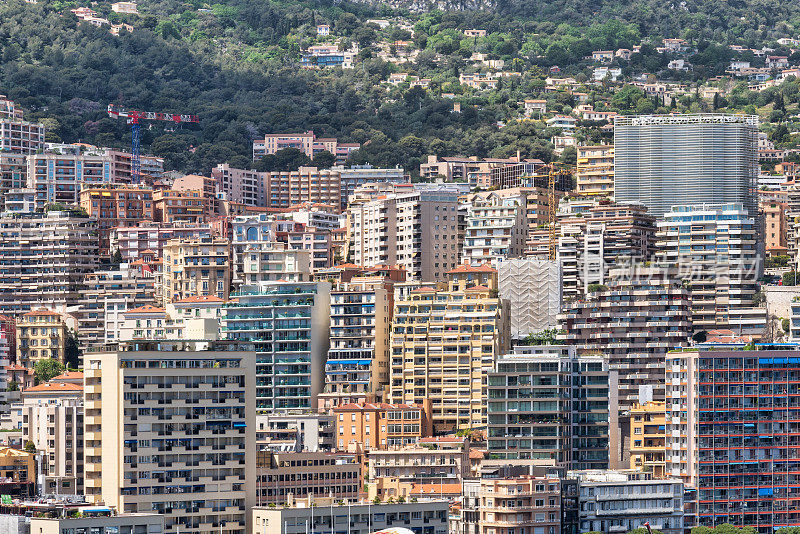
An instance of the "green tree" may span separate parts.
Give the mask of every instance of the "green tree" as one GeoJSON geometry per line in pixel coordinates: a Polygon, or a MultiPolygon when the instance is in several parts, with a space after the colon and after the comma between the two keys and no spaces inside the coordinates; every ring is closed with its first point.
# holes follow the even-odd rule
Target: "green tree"
{"type": "Polygon", "coordinates": [[[25,452],[32,453],[30,454],[35,454],[37,449],[36,448],[35,444],[31,441],[27,441],[24,446],[24,447],[25,452]]]}
{"type": "Polygon", "coordinates": [[[556,343],[556,338],[559,332],[560,331],[554,328],[544,330],[541,332],[530,334],[520,341],[520,345],[551,345],[556,343]]]}
{"type": "Polygon", "coordinates": [[[792,286],[797,285],[797,274],[795,270],[784,273],[782,276],[782,285],[787,286],[792,286]]]}
{"type": "Polygon", "coordinates": [[[34,379],[37,384],[43,383],[48,381],[54,377],[61,374],[66,370],[63,364],[57,360],[50,358],[37,361],[34,366],[34,379]]]}
{"type": "Polygon", "coordinates": [[[81,351],[79,345],[78,335],[74,329],[69,329],[65,339],[65,351],[64,358],[67,365],[68,366],[73,369],[77,369],[81,358],[81,351]]]}
{"type": "Polygon", "coordinates": [[[319,168],[329,168],[336,163],[336,156],[328,151],[324,151],[319,153],[315,154],[313,161],[313,165],[319,168]]]}

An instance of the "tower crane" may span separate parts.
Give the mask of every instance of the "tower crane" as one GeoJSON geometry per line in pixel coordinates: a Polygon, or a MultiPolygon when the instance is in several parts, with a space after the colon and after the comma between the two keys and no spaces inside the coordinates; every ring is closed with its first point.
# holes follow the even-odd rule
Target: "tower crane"
{"type": "Polygon", "coordinates": [[[139,183],[141,174],[140,145],[140,120],[153,120],[171,122],[175,124],[190,123],[199,123],[199,118],[195,115],[186,115],[166,113],[142,111],[126,109],[111,103],[108,107],[108,115],[112,118],[126,118],[132,129],[132,164],[131,179],[132,183],[139,183]]]}

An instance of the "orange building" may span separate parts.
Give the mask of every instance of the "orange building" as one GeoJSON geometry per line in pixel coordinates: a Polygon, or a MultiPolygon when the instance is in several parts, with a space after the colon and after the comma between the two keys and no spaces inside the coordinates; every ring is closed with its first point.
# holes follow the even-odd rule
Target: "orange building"
{"type": "Polygon", "coordinates": [[[104,186],[91,188],[82,190],[79,195],[80,204],[86,211],[91,218],[97,219],[100,238],[100,254],[108,253],[110,246],[110,232],[114,227],[135,226],[141,220],[152,221],[154,216],[153,205],[153,190],[149,187],[119,184],[109,184],[104,186]]]}
{"type": "Polygon", "coordinates": [[[333,408],[336,424],[335,442],[338,449],[360,453],[374,449],[381,450],[415,444],[422,438],[432,435],[433,428],[430,416],[430,401],[426,401],[422,404],[396,404],[376,403],[346,404],[333,408]]]}
{"type": "Polygon", "coordinates": [[[203,223],[211,216],[211,200],[200,190],[156,190],[153,194],[154,216],[155,221],[162,223],[186,222],[191,223],[203,223]]]}
{"type": "Polygon", "coordinates": [[[218,213],[217,199],[218,185],[218,181],[216,178],[199,175],[190,174],[178,178],[173,182],[172,189],[175,191],[202,191],[203,195],[209,202],[209,208],[213,214],[218,213]]]}
{"type": "Polygon", "coordinates": [[[762,210],[765,220],[765,250],[770,256],[783,255],[787,253],[787,207],[786,203],[772,201],[762,202],[762,210]]]}

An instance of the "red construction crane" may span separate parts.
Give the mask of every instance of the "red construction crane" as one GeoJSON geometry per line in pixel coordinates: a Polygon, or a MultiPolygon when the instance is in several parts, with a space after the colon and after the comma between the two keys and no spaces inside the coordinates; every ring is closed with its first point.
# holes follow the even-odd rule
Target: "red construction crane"
{"type": "Polygon", "coordinates": [[[131,179],[132,183],[139,183],[141,171],[140,150],[140,128],[139,124],[141,119],[171,122],[176,124],[189,123],[199,123],[199,118],[195,115],[183,115],[167,113],[139,111],[137,110],[128,110],[110,103],[108,107],[108,115],[113,118],[126,118],[128,123],[132,128],[132,174],[131,179]]]}

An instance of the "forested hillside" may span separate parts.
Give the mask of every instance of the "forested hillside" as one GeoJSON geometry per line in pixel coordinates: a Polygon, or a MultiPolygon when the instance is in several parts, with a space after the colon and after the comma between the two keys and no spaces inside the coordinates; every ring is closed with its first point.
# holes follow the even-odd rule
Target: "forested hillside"
{"type": "MultiPolygon", "coordinates": [[[[19,0],[0,3],[0,90],[28,110],[28,117],[47,123],[50,140],[81,141],[107,146],[127,147],[131,136],[124,122],[107,118],[105,108],[113,102],[130,108],[198,114],[201,124],[165,134],[161,125],[143,131],[144,150],[166,157],[168,168],[206,172],[214,164],[227,161],[236,166],[251,166],[251,140],[266,133],[312,130],[317,134],[364,144],[353,161],[414,168],[427,153],[506,156],[520,151],[527,157],[553,158],[550,138],[558,131],[539,121],[517,122],[521,101],[541,93],[547,70],[556,65],[581,79],[592,50],[626,48],[645,42],[624,68],[626,74],[664,70],[669,58],[648,45],[666,37],[683,37],[693,45],[693,72],[673,74],[692,83],[723,73],[733,55],[727,44],[735,43],[754,47],[770,45],[793,58],[792,51],[774,43],[779,36],[796,35],[800,4],[763,0],[723,2],[715,0],[666,3],[649,0],[598,2],[500,1],[496,10],[416,13],[364,4],[230,0],[218,3],[141,0],[138,16],[112,13],[108,1],[90,5],[113,23],[126,21],[134,30],[114,36],[107,29],[80,22],[69,10],[89,2],[29,3],[19,0]],[[317,37],[316,24],[327,23],[341,48],[360,45],[355,68],[300,69],[301,54],[311,44],[334,41],[317,37]],[[475,53],[502,60],[516,76],[503,79],[493,91],[467,90],[458,83],[460,74],[474,69],[467,59],[475,53]],[[406,41],[419,51],[412,62],[399,66],[377,57],[378,47],[406,41]],[[383,84],[391,72],[402,71],[432,80],[429,89],[383,84]],[[365,20],[377,17],[403,17],[413,25],[413,34],[394,25],[382,30],[365,20]],[[462,30],[477,27],[487,29],[487,37],[465,39],[462,30]],[[453,94],[462,105],[455,114],[453,94]]],[[[598,106],[623,112],[657,111],[661,104],[640,92],[611,98],[608,86],[587,89],[598,106]]],[[[761,104],[744,89],[738,104],[768,105],[775,96],[771,92],[761,104]]],[[[576,102],[566,94],[547,97],[568,112],[576,102]]],[[[690,95],[672,108],[708,107],[690,95]]],[[[790,106],[797,98],[796,85],[781,95],[790,106]]]]}

